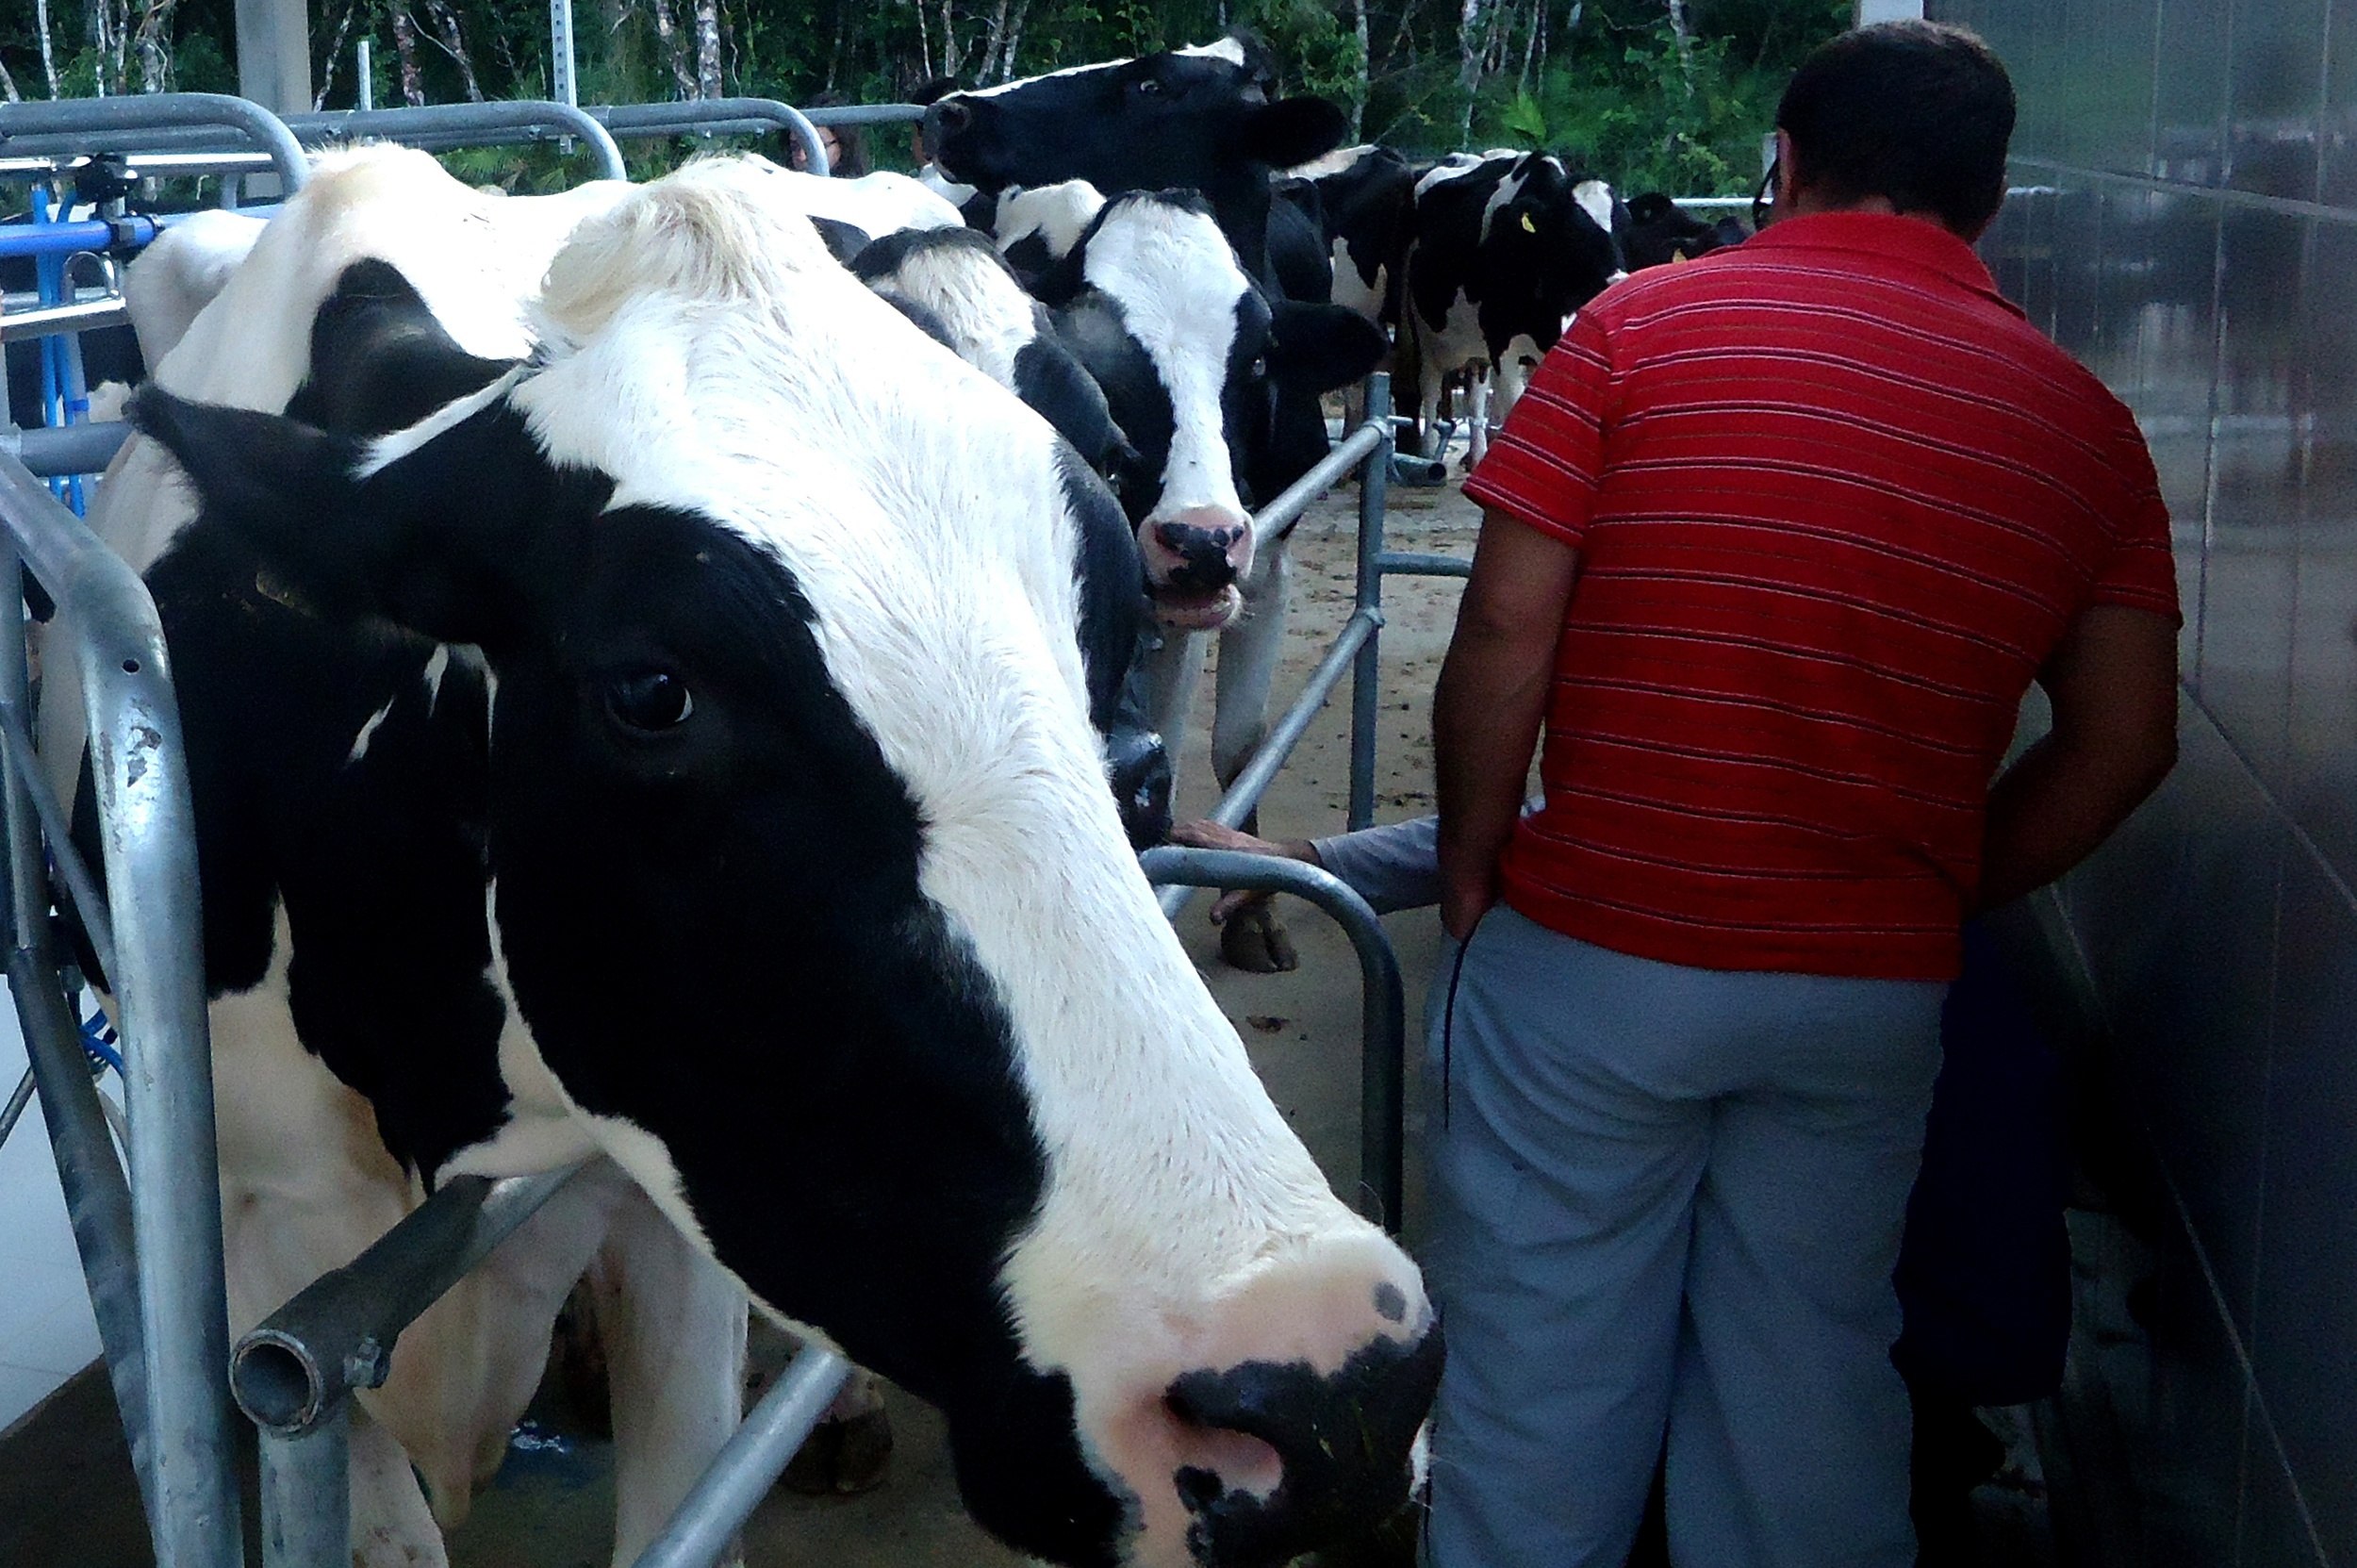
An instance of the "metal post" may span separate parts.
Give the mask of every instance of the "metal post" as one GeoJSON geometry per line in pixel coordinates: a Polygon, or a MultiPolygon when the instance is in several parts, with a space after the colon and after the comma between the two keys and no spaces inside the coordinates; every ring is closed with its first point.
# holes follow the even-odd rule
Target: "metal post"
{"type": "Polygon", "coordinates": [[[571,0],[551,0],[551,17],[552,75],[552,95],[555,101],[570,106],[578,106],[576,53],[571,0]]]}
{"type": "Polygon", "coordinates": [[[281,114],[310,108],[312,97],[308,21],[305,0],[236,0],[235,22],[240,95],[281,114]]]}
{"type": "Polygon", "coordinates": [[[1362,977],[1362,1035],[1360,1211],[1395,1235],[1400,1229],[1403,1205],[1405,1027],[1404,989],[1396,956],[1373,908],[1356,891],[1319,867],[1273,856],[1163,846],[1146,850],[1139,859],[1148,882],[1174,887],[1242,889],[1289,893],[1317,905],[1343,927],[1360,959],[1362,977]]]}
{"type": "Polygon", "coordinates": [[[496,1181],[474,1175],[453,1178],[353,1262],[316,1279],[239,1342],[229,1365],[236,1399],[246,1414],[263,1429],[292,1437],[312,1430],[343,1408],[352,1388],[379,1386],[387,1373],[394,1345],[404,1329],[528,1218],[580,1168],[569,1167],[496,1181]]]}
{"type": "Polygon", "coordinates": [[[1379,691],[1379,637],[1382,605],[1382,562],[1388,485],[1394,441],[1389,375],[1378,372],[1368,377],[1365,397],[1367,421],[1382,432],[1380,443],[1367,457],[1360,474],[1359,534],[1357,544],[1357,612],[1374,616],[1375,623],[1355,656],[1352,678],[1352,712],[1348,829],[1355,832],[1373,824],[1377,710],[1379,691]]]}
{"type": "Polygon", "coordinates": [[[229,1568],[240,1560],[239,1505],[230,1462],[230,1414],[223,1376],[228,1352],[220,1202],[192,817],[187,763],[162,635],[152,600],[138,576],[14,460],[0,457],[0,507],[33,574],[53,596],[81,680],[90,741],[89,767],[102,841],[106,891],[121,963],[110,977],[126,1064],[131,1194],[145,1371],[144,1404],[153,1454],[150,1516],[157,1561],[173,1568],[229,1568]]]}
{"type": "Polygon", "coordinates": [[[350,1515],[349,1405],[344,1402],[314,1429],[292,1437],[264,1429],[259,1438],[263,1568],[348,1568],[352,1561],[350,1515]]]}
{"type": "Polygon", "coordinates": [[[356,104],[363,112],[371,111],[375,108],[372,74],[372,46],[371,39],[361,38],[355,45],[355,71],[357,82],[356,104]]]}
{"type": "Polygon", "coordinates": [[[851,1368],[839,1355],[815,1345],[804,1348],[726,1444],[657,1538],[638,1558],[634,1568],[706,1568],[719,1560],[731,1539],[774,1484],[842,1386],[851,1368]]]}

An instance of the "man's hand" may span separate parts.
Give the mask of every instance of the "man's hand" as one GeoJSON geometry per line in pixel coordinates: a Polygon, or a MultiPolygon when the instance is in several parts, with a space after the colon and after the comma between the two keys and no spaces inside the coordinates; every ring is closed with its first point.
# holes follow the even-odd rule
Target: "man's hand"
{"type": "MultiPolygon", "coordinates": [[[[1187,847],[1243,852],[1294,860],[1315,866],[1322,865],[1313,845],[1308,840],[1273,841],[1202,818],[1175,825],[1168,835],[1171,842],[1187,847]]],[[[1266,891],[1228,890],[1213,904],[1210,916],[1212,923],[1221,926],[1241,911],[1269,902],[1275,895],[1266,891]]]]}
{"type": "Polygon", "coordinates": [[[1989,801],[1977,907],[1986,909],[2008,902],[2058,878],[2091,853],[2164,779],[2176,759],[2177,631],[2166,618],[2145,611],[2101,604],[2086,611],[2073,623],[2038,677],[2052,700],[2053,727],[1996,781],[1989,801]]]}
{"type": "Polygon", "coordinates": [[[1442,927],[1463,941],[1496,898],[1497,863],[1520,815],[1525,781],[1550,691],[1555,652],[1579,566],[1576,548],[1495,511],[1486,511],[1472,573],[1435,695],[1433,723],[1440,818],[1439,838],[1442,927]]]}

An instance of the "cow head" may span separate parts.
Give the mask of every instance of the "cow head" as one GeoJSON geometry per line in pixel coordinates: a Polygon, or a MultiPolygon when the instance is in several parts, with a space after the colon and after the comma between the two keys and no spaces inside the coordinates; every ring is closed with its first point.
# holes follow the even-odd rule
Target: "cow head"
{"type": "Polygon", "coordinates": [[[1308,396],[1363,375],[1383,351],[1379,331],[1341,306],[1270,300],[1245,272],[1205,203],[1192,191],[1125,194],[1107,203],[1059,268],[1039,285],[1043,296],[1056,302],[1057,333],[1104,389],[1109,406],[1140,457],[1119,479],[1124,508],[1135,522],[1158,613],[1167,625],[1193,629],[1225,625],[1238,607],[1237,581],[1252,564],[1251,473],[1277,435],[1277,413],[1286,390],[1308,396]]]}
{"type": "Polygon", "coordinates": [[[1543,352],[1559,337],[1560,322],[1626,272],[1615,229],[1616,207],[1624,215],[1607,183],[1569,173],[1559,160],[1538,153],[1523,157],[1505,175],[1485,212],[1482,243],[1487,276],[1512,278],[1528,289],[1542,319],[1555,322],[1555,330],[1541,336],[1537,346],[1543,352]]]}
{"type": "Polygon", "coordinates": [[[1244,176],[1266,182],[1267,170],[1305,163],[1335,148],[1347,133],[1348,120],[1337,107],[1316,97],[1271,98],[1275,65],[1264,44],[1240,32],[1214,43],[1061,71],[988,89],[948,94],[929,107],[923,126],[926,142],[946,173],[984,190],[1080,179],[1110,192],[1179,187],[1202,190],[1216,202],[1225,187],[1244,176]]]}
{"type": "MultiPolygon", "coordinates": [[[[1025,1550],[1065,1563],[1274,1563],[1337,1538],[1402,1500],[1440,1350],[1421,1280],[1404,1254],[1338,1201],[1266,1095],[1141,878],[1106,790],[1080,652],[1088,477],[1013,399],[922,339],[830,258],[806,223],[766,201],[759,167],[731,159],[691,166],[583,224],[549,269],[536,357],[395,436],[359,441],[273,416],[144,395],[136,418],[182,465],[202,505],[195,531],[224,530],[260,553],[290,600],[329,619],[373,619],[482,650],[493,679],[486,829],[496,975],[519,1021],[500,1045],[512,1119],[549,1115],[585,1131],[775,1313],[811,1325],[947,1412],[963,1492],[980,1521],[1025,1550]],[[910,360],[896,378],[864,373],[865,348],[890,332],[910,360]]],[[[443,1169],[496,1169],[500,1139],[443,1169]]]]}

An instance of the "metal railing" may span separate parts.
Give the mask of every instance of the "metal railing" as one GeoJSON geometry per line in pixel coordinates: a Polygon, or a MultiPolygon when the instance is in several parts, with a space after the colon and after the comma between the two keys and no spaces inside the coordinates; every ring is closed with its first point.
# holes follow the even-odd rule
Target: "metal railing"
{"type": "Polygon", "coordinates": [[[779,100],[750,96],[669,103],[606,107],[587,110],[615,135],[635,139],[690,135],[699,136],[786,134],[801,145],[808,173],[830,174],[832,165],[810,115],[779,100]]]}
{"type": "Polygon", "coordinates": [[[44,654],[53,680],[69,664],[80,681],[103,869],[103,909],[87,866],[58,900],[76,904],[99,945],[124,1048],[129,1164],[139,1179],[125,1182],[87,1076],[68,964],[52,929],[50,863],[78,864],[74,846],[44,829],[65,819],[34,754],[25,619],[0,635],[0,751],[7,767],[0,801],[10,891],[8,971],[100,1327],[114,1391],[141,1484],[157,1561],[173,1568],[229,1568],[240,1560],[239,1507],[230,1462],[230,1410],[222,1373],[228,1348],[209,1056],[189,770],[159,621],[140,578],[12,457],[0,456],[0,579],[27,569],[57,606],[44,654]]]}

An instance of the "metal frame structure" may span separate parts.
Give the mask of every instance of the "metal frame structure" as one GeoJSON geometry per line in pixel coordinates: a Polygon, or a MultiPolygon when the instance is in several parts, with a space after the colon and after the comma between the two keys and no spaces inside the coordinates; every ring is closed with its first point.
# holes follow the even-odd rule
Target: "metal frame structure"
{"type": "MultiPolygon", "coordinates": [[[[6,834],[8,969],[33,1068],[0,1110],[2,1139],[37,1094],[48,1128],[158,1561],[167,1568],[243,1568],[229,1395],[259,1429],[265,1568],[316,1568],[349,1561],[348,1425],[352,1392],[382,1383],[399,1333],[574,1174],[451,1180],[352,1263],[315,1281],[231,1348],[228,1339],[194,843],[187,764],[159,621],[140,577],[49,492],[41,476],[96,472],[128,435],[121,423],[22,431],[0,423],[0,576],[21,564],[57,603],[43,652],[52,670],[70,663],[80,673],[103,858],[84,864],[34,752],[27,626],[0,636],[0,831],[6,834]],[[55,908],[76,924],[110,991],[124,1047],[129,1176],[117,1159],[76,1023],[80,974],[55,908]]],[[[786,131],[825,166],[816,124],[906,122],[922,114],[915,105],[801,112],[766,99],[577,111],[561,105],[497,105],[278,119],[243,101],[184,94],[0,107],[0,156],[69,157],[122,134],[141,151],[218,146],[224,126],[259,145],[290,190],[304,182],[303,141],[360,133],[427,146],[577,136],[617,174],[620,136],[786,131]]],[[[1353,682],[1350,826],[1371,822],[1382,577],[1405,571],[1462,571],[1464,562],[1385,552],[1382,522],[1395,443],[1387,377],[1369,381],[1366,421],[1253,521],[1262,542],[1278,540],[1320,495],[1355,473],[1360,485],[1358,601],[1338,639],[1213,814],[1232,826],[1249,813],[1346,672],[1353,682]]],[[[1376,917],[1360,896],[1314,867],[1166,847],[1143,861],[1174,916],[1196,886],[1262,887],[1297,894],[1342,922],[1361,962],[1364,1049],[1360,1208],[1394,1230],[1400,1224],[1405,1014],[1399,966],[1376,917]]],[[[640,1562],[642,1568],[694,1568],[715,1561],[805,1438],[850,1371],[838,1355],[813,1346],[764,1397],[640,1562]]],[[[77,304],[7,333],[74,333],[103,322],[77,304]]]]}

